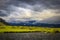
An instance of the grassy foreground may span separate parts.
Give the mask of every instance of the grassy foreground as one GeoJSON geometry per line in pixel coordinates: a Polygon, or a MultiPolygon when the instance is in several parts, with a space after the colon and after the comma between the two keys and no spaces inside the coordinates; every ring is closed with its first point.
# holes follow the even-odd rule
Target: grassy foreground
{"type": "Polygon", "coordinates": [[[20,33],[24,32],[22,33],[29,32],[40,32],[51,33],[60,32],[60,28],[54,28],[42,27],[36,27],[32,26],[34,27],[28,26],[0,26],[0,33],[9,32],[22,32],[20,33]]]}

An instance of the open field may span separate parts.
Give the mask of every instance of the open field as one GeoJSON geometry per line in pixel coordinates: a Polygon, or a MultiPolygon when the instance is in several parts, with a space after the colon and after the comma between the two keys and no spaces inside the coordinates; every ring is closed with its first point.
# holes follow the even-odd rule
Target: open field
{"type": "Polygon", "coordinates": [[[60,28],[53,28],[43,27],[39,27],[31,26],[33,27],[29,26],[0,26],[0,32],[23,32],[21,33],[30,32],[40,32],[51,33],[60,32],[60,28]]]}

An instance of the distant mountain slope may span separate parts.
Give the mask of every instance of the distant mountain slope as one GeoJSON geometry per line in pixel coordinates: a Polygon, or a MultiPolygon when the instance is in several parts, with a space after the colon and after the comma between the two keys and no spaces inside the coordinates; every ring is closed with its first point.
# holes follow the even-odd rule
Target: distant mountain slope
{"type": "Polygon", "coordinates": [[[8,25],[7,21],[6,23],[5,20],[4,21],[1,17],[0,20],[0,26],[8,25]]]}
{"type": "Polygon", "coordinates": [[[12,23],[8,23],[13,26],[34,26],[38,27],[36,26],[45,27],[60,27],[60,24],[54,24],[42,23],[34,21],[25,21],[27,22],[22,22],[16,23],[12,22],[14,23],[10,22],[12,23]]]}

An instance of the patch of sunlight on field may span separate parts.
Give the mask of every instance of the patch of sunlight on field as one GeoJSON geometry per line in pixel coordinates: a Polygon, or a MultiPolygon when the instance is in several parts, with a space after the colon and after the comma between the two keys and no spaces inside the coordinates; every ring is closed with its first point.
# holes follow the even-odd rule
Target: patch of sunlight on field
{"type": "Polygon", "coordinates": [[[0,33],[3,32],[42,32],[49,33],[60,32],[60,28],[51,28],[45,27],[41,27],[29,26],[0,26],[0,33]]]}

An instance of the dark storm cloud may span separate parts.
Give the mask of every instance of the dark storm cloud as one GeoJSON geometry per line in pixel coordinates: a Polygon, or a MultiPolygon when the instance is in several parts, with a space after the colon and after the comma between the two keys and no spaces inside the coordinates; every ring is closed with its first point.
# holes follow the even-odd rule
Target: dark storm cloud
{"type": "MultiPolygon", "coordinates": [[[[48,17],[44,15],[48,15],[49,17],[56,15],[57,13],[59,13],[59,15],[60,15],[60,0],[0,0],[0,17],[5,17],[6,15],[7,17],[11,17],[13,19],[19,17],[21,19],[22,18],[23,19],[23,17],[25,17],[24,20],[25,20],[26,17],[28,18],[32,16],[33,18],[32,19],[34,18],[36,19],[36,18],[39,18],[37,20],[39,20],[39,19],[44,19],[45,17],[48,17]],[[32,14],[34,15],[32,16],[32,14]],[[41,16],[42,18],[40,18],[41,16]],[[52,11],[54,11],[52,12],[52,11]],[[40,14],[41,14],[41,15],[40,14]],[[18,15],[18,16],[17,15],[18,15]],[[40,15],[40,16],[39,16],[40,15]],[[16,16],[17,16],[17,17],[16,16]],[[28,16],[28,17],[27,16],[28,16]],[[21,17],[21,18],[20,17],[21,17]]],[[[54,17],[52,17],[53,20],[56,20],[56,18],[55,19],[53,19],[54,17]]],[[[52,18],[49,18],[47,19],[48,20],[52,18]]],[[[57,19],[58,21],[59,19],[57,19]]],[[[45,22],[47,22],[46,20],[45,22]]],[[[58,16],[58,15],[57,16],[58,16]]],[[[60,17],[60,16],[59,17],[60,17]]],[[[44,21],[43,21],[44,22],[44,21]]],[[[60,21],[59,22],[60,22],[60,21]]]]}
{"type": "Polygon", "coordinates": [[[39,10],[41,11],[41,10],[44,10],[44,9],[57,9],[57,10],[60,9],[60,0],[13,0],[14,1],[10,0],[10,2],[8,4],[12,4],[12,5],[19,6],[20,5],[21,7],[27,7],[27,5],[26,4],[31,5],[31,6],[34,6],[34,5],[43,5],[40,7],[39,6],[35,6],[34,9],[36,11],[36,10],[39,11],[39,10]],[[45,8],[44,7],[45,7],[45,8]],[[42,9],[41,8],[42,8],[42,9]],[[41,9],[41,10],[40,9],[41,9]]]}
{"type": "Polygon", "coordinates": [[[0,0],[0,10],[3,9],[5,9],[7,6],[9,2],[9,0],[0,0]]]}
{"type": "MultiPolygon", "coordinates": [[[[6,10],[6,9],[9,10],[9,9],[7,9],[7,8],[9,5],[15,5],[15,6],[19,6],[20,5],[21,7],[29,8],[27,6],[30,5],[35,7],[32,7],[34,11],[41,11],[45,9],[57,9],[57,13],[60,13],[59,10],[60,10],[60,0],[0,0],[0,11],[2,9],[2,10],[6,10]],[[38,5],[43,5],[40,7],[38,5]],[[36,4],[36,5],[35,4],[36,4]],[[34,5],[35,5],[35,6],[34,5]],[[59,9],[59,10],[58,9],[59,9]]],[[[0,13],[1,16],[3,13],[2,14],[0,13]]],[[[5,14],[4,15],[5,15],[5,14]]]]}
{"type": "Polygon", "coordinates": [[[7,12],[3,10],[0,10],[0,16],[5,17],[3,16],[7,16],[7,12]]]}
{"type": "Polygon", "coordinates": [[[7,11],[6,10],[6,9],[8,5],[9,0],[0,0],[0,17],[3,17],[8,15],[7,11]]]}
{"type": "Polygon", "coordinates": [[[39,4],[43,4],[49,8],[55,9],[60,8],[60,0],[17,0],[20,1],[31,4],[33,5],[37,3],[39,4]]]}

